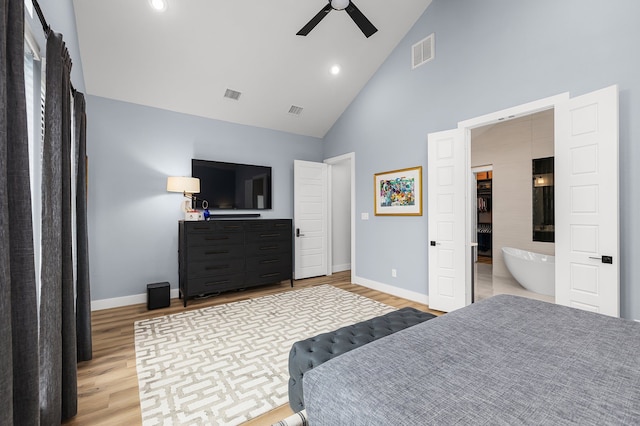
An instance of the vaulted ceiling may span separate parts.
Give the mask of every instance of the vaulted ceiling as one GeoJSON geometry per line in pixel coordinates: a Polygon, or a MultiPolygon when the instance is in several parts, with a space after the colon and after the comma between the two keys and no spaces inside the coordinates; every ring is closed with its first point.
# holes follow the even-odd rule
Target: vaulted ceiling
{"type": "MultiPolygon", "coordinates": [[[[88,94],[209,118],[322,138],[429,5],[432,0],[355,0],[356,6],[379,31],[367,39],[345,10],[331,10],[306,37],[295,34],[327,4],[327,0],[169,0],[165,12],[153,11],[148,0],[73,0],[86,88],[88,94]],[[241,93],[237,101],[224,97],[227,88],[241,93]],[[335,63],[342,69],[338,75],[331,74],[330,69],[335,63]],[[290,113],[292,106],[303,108],[298,115],[290,113]]],[[[411,67],[411,52],[407,51],[407,67],[411,67]]]]}

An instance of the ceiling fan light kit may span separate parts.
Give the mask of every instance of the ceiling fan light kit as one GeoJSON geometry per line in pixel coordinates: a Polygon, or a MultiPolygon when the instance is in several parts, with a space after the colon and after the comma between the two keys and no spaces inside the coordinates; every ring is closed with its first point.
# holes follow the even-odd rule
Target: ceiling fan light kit
{"type": "Polygon", "coordinates": [[[345,9],[348,5],[349,4],[349,0],[331,0],[330,2],[333,9],[337,10],[341,10],[345,9]]]}
{"type": "Polygon", "coordinates": [[[166,10],[167,8],[167,1],[165,0],[149,0],[149,2],[152,8],[157,11],[162,12],[166,10]]]}
{"type": "Polygon", "coordinates": [[[308,35],[331,10],[345,10],[367,38],[374,34],[378,30],[350,0],[329,0],[328,4],[323,8],[296,34],[302,36],[308,35]]]}

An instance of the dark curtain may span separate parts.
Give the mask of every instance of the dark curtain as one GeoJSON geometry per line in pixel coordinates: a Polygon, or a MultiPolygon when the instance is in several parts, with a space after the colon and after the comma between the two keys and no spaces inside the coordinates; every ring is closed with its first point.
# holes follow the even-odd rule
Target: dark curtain
{"type": "Polygon", "coordinates": [[[76,304],[76,321],[78,361],[84,361],[92,359],[91,311],[89,268],[87,210],[86,126],[86,107],[84,95],[79,92],[74,92],[74,99],[76,171],[76,222],[77,274],[76,291],[77,295],[76,304]]]}
{"type": "Polygon", "coordinates": [[[70,77],[71,61],[61,34],[50,32],[47,37],[46,61],[45,136],[43,146],[42,185],[42,247],[40,325],[40,360],[41,424],[49,425],[74,416],[77,412],[77,370],[76,327],[74,303],[71,179],[71,140],[70,77]]]}
{"type": "Polygon", "coordinates": [[[0,255],[0,424],[35,425],[39,423],[38,370],[38,334],[37,307],[33,242],[33,229],[31,217],[31,192],[29,174],[29,149],[24,81],[24,0],[0,0],[0,255]]]}

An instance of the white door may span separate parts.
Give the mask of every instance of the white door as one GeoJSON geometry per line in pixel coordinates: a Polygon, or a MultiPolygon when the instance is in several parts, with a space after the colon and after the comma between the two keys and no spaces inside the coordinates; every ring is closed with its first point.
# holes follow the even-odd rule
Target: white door
{"type": "Polygon", "coordinates": [[[616,85],[571,99],[557,106],[555,112],[555,204],[556,303],[619,317],[619,265],[618,184],[618,89],[616,85]]]}
{"type": "Polygon", "coordinates": [[[429,308],[448,312],[465,306],[467,302],[468,275],[466,266],[471,254],[467,253],[469,245],[466,240],[465,182],[468,163],[465,152],[463,129],[428,134],[428,212],[429,254],[429,308]]]}
{"type": "Polygon", "coordinates": [[[295,279],[300,279],[317,276],[327,275],[327,246],[328,224],[328,164],[294,160],[294,221],[295,279]]]}

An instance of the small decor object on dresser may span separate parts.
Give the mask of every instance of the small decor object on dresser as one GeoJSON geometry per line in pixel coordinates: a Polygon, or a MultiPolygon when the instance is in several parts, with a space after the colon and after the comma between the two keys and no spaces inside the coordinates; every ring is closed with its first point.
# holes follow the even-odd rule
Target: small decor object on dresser
{"type": "Polygon", "coordinates": [[[170,286],[168,282],[160,282],[158,283],[147,284],[147,309],[150,310],[156,309],[163,308],[170,306],[170,286]]]}
{"type": "Polygon", "coordinates": [[[221,219],[195,222],[179,221],[179,281],[180,297],[184,299],[185,308],[188,299],[195,296],[212,295],[231,290],[243,289],[260,285],[277,283],[284,280],[290,280],[293,287],[292,258],[292,219],[258,219],[250,220],[221,219]]]}

